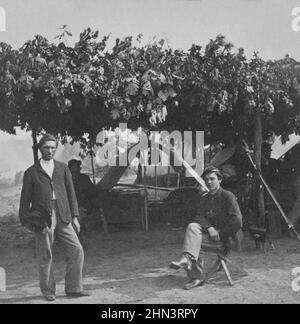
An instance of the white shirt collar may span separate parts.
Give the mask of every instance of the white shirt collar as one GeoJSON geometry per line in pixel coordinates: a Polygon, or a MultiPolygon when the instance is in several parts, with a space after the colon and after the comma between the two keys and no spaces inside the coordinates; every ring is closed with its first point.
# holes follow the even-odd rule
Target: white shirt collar
{"type": "Polygon", "coordinates": [[[40,161],[40,163],[47,166],[51,166],[54,165],[54,160],[53,159],[49,160],[45,160],[41,158],[40,161]]]}
{"type": "Polygon", "coordinates": [[[45,172],[49,175],[49,176],[51,179],[53,174],[54,168],[54,161],[53,159],[48,161],[46,160],[41,159],[40,162],[41,167],[43,168],[45,172]]]}

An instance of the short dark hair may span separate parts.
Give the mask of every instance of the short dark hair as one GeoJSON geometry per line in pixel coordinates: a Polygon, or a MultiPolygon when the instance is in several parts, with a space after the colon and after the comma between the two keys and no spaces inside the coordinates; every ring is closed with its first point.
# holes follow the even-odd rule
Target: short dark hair
{"type": "Polygon", "coordinates": [[[56,137],[54,135],[50,134],[45,134],[40,140],[38,144],[38,148],[40,149],[47,141],[53,141],[57,144],[55,145],[58,146],[58,142],[56,137]]]}
{"type": "Polygon", "coordinates": [[[223,179],[223,176],[220,170],[216,167],[212,166],[208,166],[204,171],[202,175],[203,178],[207,175],[211,173],[215,173],[218,177],[220,181],[221,180],[223,179]]]}
{"type": "Polygon", "coordinates": [[[80,160],[72,159],[69,161],[68,160],[68,165],[69,167],[75,164],[76,165],[81,166],[82,162],[80,160]]]}

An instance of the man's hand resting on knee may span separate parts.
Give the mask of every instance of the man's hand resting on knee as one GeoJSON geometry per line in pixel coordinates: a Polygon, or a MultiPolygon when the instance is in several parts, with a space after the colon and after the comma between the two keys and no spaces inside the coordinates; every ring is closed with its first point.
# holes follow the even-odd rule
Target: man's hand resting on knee
{"type": "Polygon", "coordinates": [[[211,227],[207,229],[210,237],[212,241],[216,241],[216,242],[220,241],[220,239],[219,232],[213,227],[211,227]]]}

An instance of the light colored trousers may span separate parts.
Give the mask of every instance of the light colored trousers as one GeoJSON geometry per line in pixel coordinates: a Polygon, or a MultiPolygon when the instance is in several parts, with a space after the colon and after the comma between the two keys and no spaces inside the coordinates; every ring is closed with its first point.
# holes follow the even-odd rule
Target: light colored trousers
{"type": "Polygon", "coordinates": [[[224,247],[222,242],[216,242],[211,240],[209,234],[203,233],[203,229],[199,223],[190,223],[187,227],[183,246],[182,253],[187,253],[193,256],[195,262],[192,262],[192,270],[188,272],[188,276],[193,279],[201,278],[203,272],[204,266],[204,262],[203,258],[204,252],[201,247],[204,247],[208,249],[220,248],[224,247]]]}
{"type": "Polygon", "coordinates": [[[67,261],[65,280],[65,293],[82,292],[82,272],[84,260],[84,253],[81,245],[71,223],[68,224],[62,223],[59,216],[56,202],[52,202],[52,227],[44,232],[42,233],[35,233],[36,241],[37,255],[39,266],[39,272],[40,288],[43,295],[55,294],[56,288],[52,266],[53,259],[52,250],[54,240],[54,236],[56,238],[66,254],[66,263],[67,261]]]}

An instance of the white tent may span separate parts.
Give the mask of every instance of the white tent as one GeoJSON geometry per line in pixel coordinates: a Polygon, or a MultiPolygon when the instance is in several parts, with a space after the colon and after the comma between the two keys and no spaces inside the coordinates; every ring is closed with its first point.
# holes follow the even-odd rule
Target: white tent
{"type": "Polygon", "coordinates": [[[277,160],[287,152],[300,142],[300,135],[292,134],[289,136],[289,140],[284,144],[282,144],[281,140],[281,136],[275,138],[275,140],[272,146],[271,147],[271,155],[270,157],[277,160]]]}
{"type": "MultiPolygon", "coordinates": [[[[57,150],[55,158],[59,161],[66,163],[72,159],[82,160],[82,171],[85,173],[93,174],[93,165],[96,172],[96,177],[98,181],[106,174],[108,177],[107,170],[108,166],[104,167],[103,161],[108,162],[109,167],[115,164],[109,163],[113,161],[119,153],[127,155],[128,151],[128,148],[140,142],[142,134],[140,134],[141,130],[134,132],[126,128],[124,132],[118,128],[113,131],[104,131],[99,133],[97,137],[97,144],[94,149],[95,156],[92,160],[90,156],[88,156],[82,159],[82,151],[79,143],[60,145],[57,150]],[[126,143],[124,147],[122,145],[126,143]],[[98,171],[100,171],[98,176],[98,171]]],[[[152,177],[174,174],[179,180],[179,176],[176,167],[165,165],[151,166],[146,166],[146,175],[152,177]]],[[[190,167],[194,167],[196,161],[193,158],[193,144],[191,140],[184,145],[184,162],[188,164],[190,172],[194,171],[190,167]]],[[[180,135],[179,140],[174,142],[174,150],[178,156],[182,156],[182,140],[180,135]]],[[[170,163],[170,160],[172,153],[167,153],[159,149],[161,159],[170,163]]],[[[139,161],[137,157],[131,162],[131,169],[137,173],[139,161]]],[[[162,145],[161,140],[151,136],[150,140],[156,143],[156,146],[162,145]]],[[[201,161],[204,167],[204,152],[200,152],[202,158],[201,161]]],[[[127,179],[129,174],[124,174],[127,179]]],[[[129,172],[132,179],[132,172],[129,172]]],[[[146,145],[148,146],[148,141],[146,145]]]]}
{"type": "Polygon", "coordinates": [[[235,153],[236,149],[236,145],[233,145],[233,146],[220,150],[219,152],[215,154],[215,156],[211,159],[210,164],[216,166],[214,167],[218,167],[220,166],[230,159],[235,153]]]}

